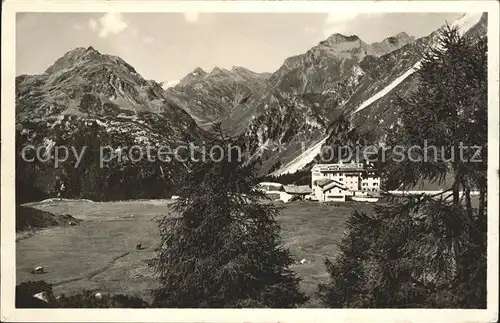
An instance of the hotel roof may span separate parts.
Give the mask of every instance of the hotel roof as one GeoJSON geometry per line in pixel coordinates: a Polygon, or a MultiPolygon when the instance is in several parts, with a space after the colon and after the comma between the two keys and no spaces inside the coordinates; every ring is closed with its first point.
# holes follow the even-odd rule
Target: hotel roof
{"type": "Polygon", "coordinates": [[[345,189],[345,187],[343,183],[336,181],[332,179],[328,179],[324,178],[326,179],[320,179],[316,181],[315,182],[316,185],[323,189],[323,190],[328,189],[334,186],[338,186],[340,188],[345,189]]]}
{"type": "Polygon", "coordinates": [[[317,186],[322,187],[333,181],[333,180],[325,178],[317,180],[316,179],[315,183],[317,186]]]}
{"type": "Polygon", "coordinates": [[[344,164],[317,164],[313,167],[311,171],[329,172],[332,171],[343,171],[341,172],[348,171],[358,171],[363,170],[365,169],[364,164],[360,163],[348,163],[344,164]]]}
{"type": "Polygon", "coordinates": [[[323,192],[328,190],[334,187],[337,187],[343,190],[345,190],[347,189],[343,183],[332,180],[332,181],[323,187],[322,186],[322,190],[323,192]]]}
{"type": "Polygon", "coordinates": [[[310,187],[306,185],[302,185],[298,186],[294,185],[288,185],[284,186],[285,193],[296,194],[310,194],[312,191],[310,187]]]}
{"type": "Polygon", "coordinates": [[[283,184],[275,182],[262,182],[257,185],[264,186],[282,186],[283,184]]]}

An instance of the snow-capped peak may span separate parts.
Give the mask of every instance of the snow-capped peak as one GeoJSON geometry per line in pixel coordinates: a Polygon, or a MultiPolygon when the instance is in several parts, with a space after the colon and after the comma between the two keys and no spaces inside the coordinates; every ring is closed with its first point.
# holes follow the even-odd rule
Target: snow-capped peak
{"type": "Polygon", "coordinates": [[[179,84],[180,80],[173,80],[165,82],[162,84],[162,88],[165,90],[172,87],[177,86],[175,85],[179,84]]]}

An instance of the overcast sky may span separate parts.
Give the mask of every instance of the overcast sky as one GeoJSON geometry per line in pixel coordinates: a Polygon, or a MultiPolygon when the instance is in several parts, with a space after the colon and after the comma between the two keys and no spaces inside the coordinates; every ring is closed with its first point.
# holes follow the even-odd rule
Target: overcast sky
{"type": "Polygon", "coordinates": [[[337,32],[347,35],[357,35],[365,42],[372,43],[403,31],[415,37],[425,36],[448,21],[454,21],[461,13],[405,13],[361,14],[279,13],[145,13],[24,13],[17,16],[16,26],[16,74],[40,74],[66,52],[77,47],[92,46],[100,52],[119,56],[133,66],[145,78],[162,82],[178,80],[199,66],[208,71],[217,66],[228,68],[235,66],[243,66],[258,72],[275,72],[286,58],[306,51],[331,34],[337,32]]]}

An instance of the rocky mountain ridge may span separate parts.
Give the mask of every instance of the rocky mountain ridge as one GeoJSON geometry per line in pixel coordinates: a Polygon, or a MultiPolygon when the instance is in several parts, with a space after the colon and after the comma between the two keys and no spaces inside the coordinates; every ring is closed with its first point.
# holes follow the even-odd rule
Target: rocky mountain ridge
{"type": "Polygon", "coordinates": [[[328,91],[335,92],[336,88],[346,86],[342,84],[354,81],[364,72],[355,64],[367,55],[381,56],[414,41],[414,38],[403,32],[377,43],[369,44],[365,43],[357,36],[346,36],[338,33],[332,35],[305,53],[287,58],[279,69],[273,73],[257,73],[242,67],[234,67],[230,70],[216,67],[209,73],[198,67],[188,74],[175,85],[165,87],[167,95],[180,106],[184,108],[201,126],[209,125],[216,121],[222,121],[230,133],[239,134],[247,127],[253,116],[260,114],[258,106],[277,91],[287,96],[328,91]]]}
{"type": "Polygon", "coordinates": [[[265,73],[257,73],[242,67],[235,66],[231,70],[215,67],[211,72],[207,72],[198,67],[179,81],[177,85],[166,89],[166,94],[170,99],[181,107],[191,115],[201,126],[210,124],[223,118],[231,113],[236,107],[244,105],[252,98],[257,96],[261,92],[269,85],[268,79],[271,74],[265,73]]]}

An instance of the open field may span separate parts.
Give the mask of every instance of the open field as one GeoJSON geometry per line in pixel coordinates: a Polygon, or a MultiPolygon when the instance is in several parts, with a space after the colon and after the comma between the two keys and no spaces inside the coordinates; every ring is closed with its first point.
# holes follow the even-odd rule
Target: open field
{"type": "MultiPolygon", "coordinates": [[[[83,289],[114,293],[122,293],[139,296],[150,301],[148,289],[155,287],[154,273],[147,266],[144,260],[153,257],[155,244],[158,240],[156,218],[171,211],[168,201],[161,200],[153,201],[136,201],[97,203],[86,201],[57,201],[34,204],[30,206],[56,214],[68,214],[85,221],[76,226],[51,228],[39,231],[33,235],[16,242],[17,283],[30,280],[42,280],[54,284],[54,294],[64,293],[69,294],[79,292],[83,289]],[[35,266],[45,266],[47,273],[35,275],[30,273],[35,266]],[[143,250],[136,250],[135,245],[142,242],[143,250]]],[[[334,257],[337,252],[337,243],[342,237],[345,227],[345,221],[354,208],[361,210],[369,210],[372,206],[364,204],[345,204],[338,207],[329,206],[315,202],[294,202],[285,205],[282,215],[277,219],[281,226],[283,241],[297,260],[306,259],[307,263],[294,265],[294,269],[303,280],[301,286],[308,295],[312,295],[315,291],[318,282],[323,282],[328,278],[324,263],[324,257],[334,257]]],[[[314,307],[319,305],[314,297],[307,306],[314,307]]]]}

